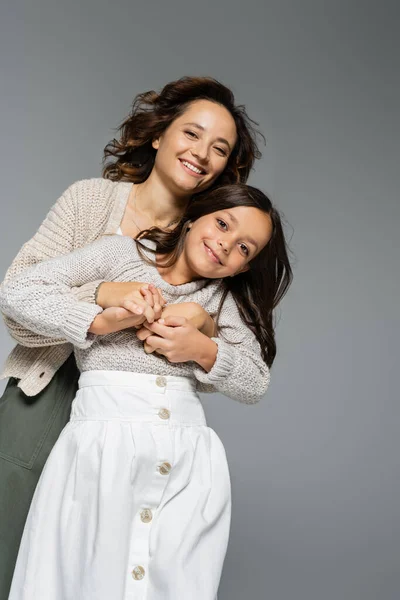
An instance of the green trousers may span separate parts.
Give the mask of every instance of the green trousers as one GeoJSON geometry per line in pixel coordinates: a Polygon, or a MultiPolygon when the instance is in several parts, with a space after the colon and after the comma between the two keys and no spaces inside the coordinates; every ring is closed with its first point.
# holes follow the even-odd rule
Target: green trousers
{"type": "Polygon", "coordinates": [[[22,534],[34,491],[47,458],[61,431],[69,420],[72,402],[77,391],[79,374],[73,353],[58,371],[45,389],[34,397],[26,396],[17,385],[17,380],[11,378],[0,401],[0,600],[7,600],[22,534]]]}

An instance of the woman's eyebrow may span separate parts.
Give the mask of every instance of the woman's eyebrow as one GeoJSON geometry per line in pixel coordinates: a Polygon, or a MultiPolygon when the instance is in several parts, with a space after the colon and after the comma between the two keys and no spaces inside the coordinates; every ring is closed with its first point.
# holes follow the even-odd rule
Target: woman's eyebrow
{"type": "MultiPolygon", "coordinates": [[[[193,122],[183,124],[185,125],[188,126],[186,125],[192,126],[202,131],[206,131],[206,128],[198,124],[193,122]]],[[[231,149],[231,147],[228,141],[224,138],[223,138],[220,137],[215,140],[227,145],[229,149],[230,151],[231,149]]]]}

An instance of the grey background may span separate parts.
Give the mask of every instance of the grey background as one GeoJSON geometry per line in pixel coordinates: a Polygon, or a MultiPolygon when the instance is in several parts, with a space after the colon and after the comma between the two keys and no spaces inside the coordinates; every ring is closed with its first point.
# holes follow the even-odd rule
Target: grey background
{"type": "MultiPolygon", "coordinates": [[[[269,193],[294,229],[291,246],[296,255],[295,282],[281,308],[277,332],[279,353],[272,371],[272,384],[263,402],[249,408],[218,395],[205,398],[208,421],[225,443],[231,470],[234,505],[231,537],[220,590],[220,600],[358,600],[398,600],[400,596],[400,487],[398,382],[399,292],[399,159],[400,47],[398,39],[399,11],[396,2],[284,0],[247,1],[225,0],[215,3],[104,1],[16,0],[1,9],[0,55],[1,67],[0,122],[2,140],[0,162],[1,177],[0,270],[2,275],[23,242],[32,235],[57,197],[74,180],[99,175],[102,150],[138,92],[156,88],[185,74],[210,74],[231,86],[267,136],[267,145],[251,181],[269,193]]],[[[3,361],[13,344],[3,325],[0,330],[0,357],[3,361]]]]}

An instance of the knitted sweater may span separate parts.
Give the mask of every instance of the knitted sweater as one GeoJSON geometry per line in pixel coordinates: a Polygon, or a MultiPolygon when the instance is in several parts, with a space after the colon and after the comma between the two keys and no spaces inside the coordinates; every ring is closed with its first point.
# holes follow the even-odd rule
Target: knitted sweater
{"type": "MultiPolygon", "coordinates": [[[[65,254],[89,244],[103,235],[115,233],[120,225],[131,189],[133,184],[128,182],[114,182],[104,179],[97,178],[75,182],[69,187],[56,202],[34,236],[23,246],[6,273],[4,281],[6,283],[30,267],[45,260],[65,254]]],[[[4,314],[5,323],[11,335],[18,343],[7,358],[1,377],[13,377],[19,380],[18,385],[27,396],[34,396],[43,390],[74,349],[72,344],[61,339],[41,335],[22,325],[4,314]]],[[[101,280],[97,280],[74,288],[72,292],[77,299],[94,304],[94,292],[101,280]]],[[[255,352],[255,360],[261,356],[258,348],[255,352]]]]}
{"type": "MultiPolygon", "coordinates": [[[[78,299],[71,289],[95,280],[126,282],[136,280],[152,283],[161,290],[168,303],[195,302],[201,305],[211,316],[216,317],[224,288],[222,280],[199,280],[175,286],[168,283],[160,276],[156,267],[145,262],[138,253],[136,242],[129,237],[107,236],[72,253],[40,263],[4,283],[0,289],[0,306],[3,312],[25,327],[41,335],[69,341],[74,346],[77,363],[81,372],[91,370],[111,370],[168,375],[185,376],[194,379],[200,391],[214,392],[218,391],[241,402],[256,403],[266,391],[269,380],[269,371],[260,355],[260,347],[254,335],[243,323],[233,297],[229,295],[225,301],[219,318],[220,338],[213,338],[218,345],[216,361],[209,374],[193,362],[171,363],[161,356],[144,353],[142,344],[131,329],[103,336],[97,336],[87,332],[95,316],[102,312],[102,307],[78,299]]],[[[145,245],[154,248],[155,243],[147,241],[145,245]]],[[[154,255],[149,251],[145,250],[150,259],[154,255]]]]}

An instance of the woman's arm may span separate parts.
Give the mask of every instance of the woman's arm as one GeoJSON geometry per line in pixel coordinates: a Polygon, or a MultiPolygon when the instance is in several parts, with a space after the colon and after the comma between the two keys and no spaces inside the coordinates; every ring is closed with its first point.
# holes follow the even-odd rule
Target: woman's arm
{"type": "MultiPolygon", "coordinates": [[[[69,253],[75,248],[80,199],[89,192],[90,180],[76,182],[65,191],[50,210],[45,219],[34,236],[22,247],[6,273],[3,283],[7,283],[31,267],[46,260],[69,253]]],[[[46,335],[42,335],[17,322],[7,314],[3,314],[5,323],[11,336],[20,344],[30,347],[43,347],[65,343],[65,340],[46,335]]],[[[94,303],[94,292],[102,280],[95,278],[94,280],[74,289],[73,293],[78,300],[84,300],[94,303]]]]}
{"type": "Polygon", "coordinates": [[[97,305],[78,300],[72,289],[98,279],[112,278],[113,271],[121,260],[126,260],[126,256],[132,255],[132,263],[137,259],[138,267],[138,275],[142,274],[142,266],[136,254],[136,247],[133,240],[123,237],[114,236],[103,238],[72,253],[40,263],[26,270],[22,274],[3,283],[0,288],[0,308],[8,316],[26,328],[40,335],[64,340],[82,348],[90,346],[94,338],[88,331],[94,319],[103,309],[97,305]]]}

